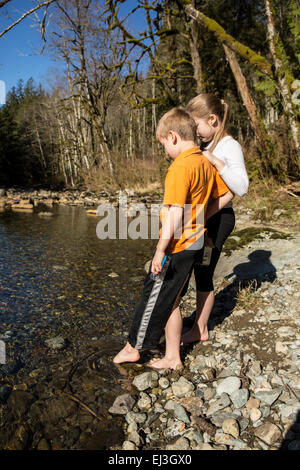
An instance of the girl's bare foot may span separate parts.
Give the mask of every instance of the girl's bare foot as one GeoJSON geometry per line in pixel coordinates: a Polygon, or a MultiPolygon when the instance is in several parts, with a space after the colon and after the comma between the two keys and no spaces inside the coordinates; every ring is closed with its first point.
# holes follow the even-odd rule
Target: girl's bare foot
{"type": "Polygon", "coordinates": [[[148,366],[154,369],[169,369],[176,370],[178,366],[182,366],[182,362],[178,358],[174,359],[170,359],[166,357],[164,357],[160,359],[155,358],[150,361],[149,360],[148,366]]]}
{"type": "Polygon", "coordinates": [[[203,330],[199,330],[198,324],[196,327],[193,327],[181,337],[181,345],[187,344],[195,342],[203,341],[207,341],[209,339],[209,335],[207,326],[204,327],[203,330]]]}
{"type": "Polygon", "coordinates": [[[138,350],[134,348],[128,343],[126,343],[125,347],[114,357],[113,361],[115,364],[119,364],[125,362],[135,362],[139,360],[140,359],[140,355],[138,350]]]}

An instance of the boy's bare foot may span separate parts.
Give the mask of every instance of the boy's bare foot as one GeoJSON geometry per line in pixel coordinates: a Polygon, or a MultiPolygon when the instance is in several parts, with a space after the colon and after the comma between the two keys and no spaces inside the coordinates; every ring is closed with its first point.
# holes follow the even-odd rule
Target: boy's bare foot
{"type": "Polygon", "coordinates": [[[201,331],[200,332],[198,325],[197,327],[193,327],[181,337],[181,345],[187,344],[195,342],[203,341],[207,341],[209,339],[209,335],[207,326],[201,331]]]}
{"type": "Polygon", "coordinates": [[[176,370],[178,366],[182,366],[182,362],[178,359],[169,359],[165,357],[164,357],[160,359],[155,358],[150,361],[149,360],[148,366],[154,369],[169,369],[176,370]]]}
{"type": "Polygon", "coordinates": [[[140,355],[138,350],[134,348],[128,343],[126,343],[125,347],[114,357],[113,361],[115,364],[119,364],[125,362],[135,362],[139,360],[140,359],[140,355]]]}

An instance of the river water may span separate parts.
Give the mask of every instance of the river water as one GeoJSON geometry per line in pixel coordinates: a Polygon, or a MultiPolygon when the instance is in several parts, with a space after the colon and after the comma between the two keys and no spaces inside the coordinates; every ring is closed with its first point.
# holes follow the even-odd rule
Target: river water
{"type": "Polygon", "coordinates": [[[156,240],[101,240],[97,237],[96,228],[99,218],[94,216],[88,216],[84,208],[73,206],[54,206],[52,217],[40,217],[36,212],[28,213],[7,211],[0,213],[0,335],[6,346],[7,362],[21,360],[23,364],[23,382],[33,370],[42,370],[45,365],[59,363],[68,359],[75,361],[81,358],[92,349],[105,359],[103,366],[98,368],[99,384],[103,385],[103,396],[107,392],[105,404],[111,404],[112,400],[120,391],[118,384],[118,375],[111,362],[112,357],[126,341],[126,336],[145,274],[144,264],[151,257],[156,240]],[[67,346],[63,350],[55,351],[51,350],[45,345],[45,341],[58,335],[64,336],[67,346]]]}

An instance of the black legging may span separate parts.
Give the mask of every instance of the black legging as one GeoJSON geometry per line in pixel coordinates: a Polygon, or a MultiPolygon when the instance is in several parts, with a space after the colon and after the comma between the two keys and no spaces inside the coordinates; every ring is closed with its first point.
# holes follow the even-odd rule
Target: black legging
{"type": "MultiPolygon", "coordinates": [[[[202,265],[194,265],[194,271],[197,290],[201,292],[209,292],[214,290],[213,279],[214,272],[222,250],[223,245],[235,226],[235,215],[232,208],[223,208],[208,220],[206,226],[207,230],[207,234],[212,240],[215,246],[212,251],[210,264],[208,266],[202,265]]],[[[185,294],[188,287],[188,281],[182,292],[182,296],[185,294]]]]}

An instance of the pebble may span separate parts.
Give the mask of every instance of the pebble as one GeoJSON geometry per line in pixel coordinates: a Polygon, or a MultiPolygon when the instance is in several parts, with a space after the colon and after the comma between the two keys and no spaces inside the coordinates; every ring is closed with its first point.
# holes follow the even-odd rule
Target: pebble
{"type": "Polygon", "coordinates": [[[217,387],[216,392],[217,395],[221,395],[222,393],[226,393],[230,395],[237,391],[240,387],[241,385],[241,381],[239,378],[235,377],[228,377],[222,381],[217,387]]]}
{"type": "Polygon", "coordinates": [[[259,408],[260,404],[260,401],[259,400],[252,397],[247,401],[246,406],[246,408],[259,408]]]}
{"type": "Polygon", "coordinates": [[[271,423],[265,423],[255,429],[254,434],[267,444],[272,445],[276,442],[281,438],[281,432],[279,428],[275,424],[271,423]]]}
{"type": "Polygon", "coordinates": [[[236,438],[237,440],[239,437],[239,427],[238,422],[234,419],[230,418],[225,420],[224,421],[222,425],[222,429],[225,434],[228,434],[236,438]]]}
{"type": "Polygon", "coordinates": [[[235,408],[242,408],[246,403],[248,399],[249,395],[249,390],[244,388],[244,389],[237,390],[230,395],[230,398],[235,408]]]}
{"type": "Polygon", "coordinates": [[[190,420],[186,412],[185,408],[178,403],[175,403],[174,408],[174,416],[181,421],[187,424],[191,423],[190,422],[190,420]]]}
{"type": "Polygon", "coordinates": [[[153,371],[154,372],[146,372],[136,376],[133,381],[133,385],[140,391],[143,391],[149,388],[152,388],[156,386],[158,382],[158,376],[157,372],[153,371]]]}
{"type": "Polygon", "coordinates": [[[134,405],[135,401],[133,397],[130,397],[132,396],[128,394],[124,394],[119,396],[115,399],[115,400],[112,406],[113,407],[110,407],[108,411],[113,414],[117,414],[124,415],[131,411],[134,405]]]}
{"type": "Polygon", "coordinates": [[[259,391],[255,393],[255,397],[261,401],[263,403],[265,403],[271,406],[277,399],[280,395],[282,391],[280,390],[274,390],[276,389],[269,391],[259,391]]]}
{"type": "Polygon", "coordinates": [[[195,388],[194,384],[185,378],[186,377],[181,376],[179,380],[176,382],[172,383],[172,390],[174,395],[178,397],[182,397],[186,396],[187,393],[194,390],[195,388]]]}
{"type": "Polygon", "coordinates": [[[63,349],[66,347],[66,343],[64,338],[61,336],[56,336],[58,337],[51,338],[45,341],[45,344],[50,348],[55,350],[56,349],[61,350],[59,349],[63,349]]]}
{"type": "Polygon", "coordinates": [[[261,418],[262,414],[260,410],[256,408],[251,408],[250,411],[250,418],[253,423],[257,421],[261,418]]]}
{"type": "Polygon", "coordinates": [[[185,437],[180,437],[180,438],[176,440],[174,444],[170,444],[166,446],[166,450],[186,450],[190,449],[189,442],[185,437]]]}

